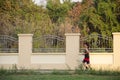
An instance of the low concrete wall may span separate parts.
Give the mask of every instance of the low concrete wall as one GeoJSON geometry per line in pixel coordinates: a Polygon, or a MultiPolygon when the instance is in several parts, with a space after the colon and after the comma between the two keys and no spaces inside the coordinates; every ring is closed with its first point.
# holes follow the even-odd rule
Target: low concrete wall
{"type": "MultiPolygon", "coordinates": [[[[19,37],[19,52],[17,53],[0,53],[0,67],[1,67],[5,68],[10,69],[14,66],[16,65],[18,68],[19,69],[23,68],[26,69],[67,69],[76,70],[74,69],[78,68],[79,64],[81,64],[83,59],[83,54],[82,56],[79,52],[79,46],[80,34],[78,33],[67,33],[66,36],[66,52],[64,53],[32,53],[32,34],[22,34],[18,35],[19,37]]],[[[116,68],[120,67],[120,45],[117,44],[120,44],[120,33],[113,33],[113,39],[114,37],[113,44],[113,53],[90,53],[90,60],[91,66],[97,69],[103,68],[109,69],[107,68],[114,69],[118,69],[116,68]]]]}
{"type": "Polygon", "coordinates": [[[66,64],[66,53],[33,53],[31,57],[31,68],[38,69],[59,69],[59,70],[63,69],[67,69],[66,64]]]}
{"type": "Polygon", "coordinates": [[[33,53],[31,57],[31,64],[37,64],[35,63],[40,64],[65,64],[66,62],[66,54],[64,53],[57,53],[53,54],[49,53],[36,53],[38,54],[33,53]]]}
{"type": "Polygon", "coordinates": [[[91,64],[114,64],[114,54],[112,53],[91,53],[90,56],[90,60],[91,64]]]}
{"type": "MultiPolygon", "coordinates": [[[[112,53],[90,53],[90,62],[91,66],[95,69],[111,69],[111,67],[113,71],[113,65],[115,68],[114,63],[114,54],[112,53]]],[[[83,63],[82,62],[84,57],[80,52],[79,56],[79,60],[77,61],[79,61],[79,65],[83,63]]],[[[115,67],[120,67],[118,66],[117,66],[115,67]]]]}
{"type": "Polygon", "coordinates": [[[0,65],[5,64],[18,64],[18,54],[14,53],[9,53],[11,54],[7,53],[4,53],[0,54],[0,65]]]}

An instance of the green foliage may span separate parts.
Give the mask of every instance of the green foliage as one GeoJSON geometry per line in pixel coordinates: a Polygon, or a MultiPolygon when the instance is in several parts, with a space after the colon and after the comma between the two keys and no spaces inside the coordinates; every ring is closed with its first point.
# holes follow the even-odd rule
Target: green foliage
{"type": "Polygon", "coordinates": [[[65,20],[63,19],[67,16],[67,12],[71,9],[72,4],[71,6],[70,2],[66,2],[62,4],[59,2],[59,0],[54,1],[50,0],[48,0],[47,9],[48,9],[48,13],[50,17],[52,22],[54,23],[58,23],[62,21],[63,20],[65,20]]]}
{"type": "Polygon", "coordinates": [[[98,70],[100,71],[94,70],[87,70],[89,71],[85,70],[81,70],[79,69],[75,71],[77,72],[70,73],[70,71],[58,70],[56,70],[50,71],[50,74],[49,71],[46,72],[43,71],[45,70],[41,71],[36,70],[38,71],[33,70],[35,71],[29,70],[25,70],[25,69],[21,71],[19,71],[16,73],[10,73],[10,72],[6,70],[7,72],[7,74],[1,75],[0,76],[0,80],[34,80],[32,79],[37,80],[81,80],[79,79],[84,80],[119,80],[120,78],[120,72],[108,71],[98,70]],[[40,73],[41,72],[43,73],[40,73]]]}
{"type": "Polygon", "coordinates": [[[2,79],[3,80],[119,80],[120,77],[118,76],[101,76],[95,75],[97,76],[87,75],[16,75],[18,76],[14,75],[9,75],[11,76],[7,76],[2,79]]]}
{"type": "Polygon", "coordinates": [[[120,71],[118,70],[106,70],[102,69],[102,68],[97,70],[93,69],[92,68],[88,70],[84,70],[82,65],[80,65],[78,69],[75,70],[75,74],[81,74],[79,75],[83,74],[87,74],[96,75],[102,75],[100,76],[104,75],[108,75],[111,76],[109,75],[114,76],[120,75],[120,71]]]}
{"type": "Polygon", "coordinates": [[[53,26],[49,17],[47,13],[47,10],[43,9],[41,6],[37,6],[30,0],[5,0],[3,1],[1,0],[0,7],[1,5],[0,10],[0,19],[1,17],[0,24],[0,34],[15,35],[19,33],[34,33],[35,36],[48,33],[52,33],[53,29],[53,26]]]}
{"type": "Polygon", "coordinates": [[[53,70],[51,74],[54,75],[70,75],[71,74],[70,71],[64,70],[53,70]]]}
{"type": "Polygon", "coordinates": [[[0,69],[0,75],[2,76],[7,74],[7,70],[2,67],[0,69]]]}
{"type": "Polygon", "coordinates": [[[99,33],[99,34],[111,36],[112,34],[112,32],[120,31],[120,26],[119,28],[120,24],[118,18],[117,20],[116,10],[118,6],[117,7],[116,1],[108,0],[95,0],[94,3],[95,4],[91,6],[84,11],[83,12],[80,16],[80,20],[79,25],[82,27],[79,27],[83,30],[83,34],[89,34],[95,32],[99,33]],[[87,30],[85,31],[86,28],[90,29],[87,31],[87,30]]]}
{"type": "Polygon", "coordinates": [[[69,15],[68,11],[69,12],[73,10],[74,13],[74,6],[79,8],[75,8],[77,13],[73,14],[76,18],[74,19],[78,21],[73,21],[70,23],[74,24],[79,25],[80,30],[82,34],[84,36],[95,32],[104,35],[112,36],[112,32],[119,32],[120,30],[120,0],[93,0],[93,4],[92,2],[91,4],[92,0],[83,0],[83,2],[78,6],[74,5],[78,3],[70,3],[70,0],[65,0],[63,4],[62,3],[61,5],[59,0],[48,0],[47,7],[45,8],[41,7],[43,6],[38,6],[33,3],[32,0],[0,0],[0,34],[15,35],[19,34],[20,33],[32,33],[36,36],[42,35],[45,34],[56,34],[57,31],[57,35],[58,34],[61,27],[60,25],[66,23],[68,19],[68,16],[70,20],[73,17],[67,15],[69,15]]]}

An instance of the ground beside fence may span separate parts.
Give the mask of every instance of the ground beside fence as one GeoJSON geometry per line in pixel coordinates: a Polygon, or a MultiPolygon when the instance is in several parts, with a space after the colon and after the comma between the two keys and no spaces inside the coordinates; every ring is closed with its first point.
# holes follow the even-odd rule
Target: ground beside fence
{"type": "Polygon", "coordinates": [[[58,71],[59,70],[46,71],[36,70],[38,71],[30,70],[15,70],[17,69],[13,70],[7,70],[1,69],[0,72],[0,80],[120,80],[120,72],[118,71],[111,71],[97,70],[99,71],[95,70],[84,70],[80,69],[73,71],[60,70],[58,71]]]}
{"type": "Polygon", "coordinates": [[[99,75],[89,75],[84,74],[80,75],[12,75],[4,76],[0,77],[0,80],[120,80],[120,76],[112,76],[106,75],[108,76],[104,75],[103,76],[99,75]]]}

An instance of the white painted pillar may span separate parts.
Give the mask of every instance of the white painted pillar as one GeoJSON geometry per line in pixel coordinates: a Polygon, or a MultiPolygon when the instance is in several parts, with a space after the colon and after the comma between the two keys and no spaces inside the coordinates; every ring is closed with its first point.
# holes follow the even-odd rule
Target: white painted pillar
{"type": "Polygon", "coordinates": [[[114,59],[114,65],[116,66],[120,66],[120,31],[118,34],[118,32],[114,32],[116,33],[113,33],[113,47],[114,59]]]}
{"type": "Polygon", "coordinates": [[[32,47],[32,38],[33,34],[18,34],[19,38],[19,57],[18,61],[19,59],[18,64],[19,69],[20,68],[29,69],[30,67],[31,61],[32,47]]]}
{"type": "Polygon", "coordinates": [[[65,34],[66,38],[66,65],[67,65],[69,69],[74,70],[78,67],[79,63],[78,61],[79,57],[79,44],[80,40],[79,42],[80,37],[80,33],[67,33],[65,34]]]}

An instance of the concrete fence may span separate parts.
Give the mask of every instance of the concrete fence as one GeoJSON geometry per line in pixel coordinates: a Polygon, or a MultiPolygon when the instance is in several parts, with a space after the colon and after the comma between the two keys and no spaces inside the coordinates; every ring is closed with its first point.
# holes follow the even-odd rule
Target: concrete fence
{"type": "MultiPolygon", "coordinates": [[[[19,40],[19,49],[18,53],[0,53],[0,67],[7,68],[5,69],[10,69],[14,66],[12,65],[16,65],[18,69],[54,69],[65,70],[69,69],[74,70],[82,63],[83,56],[79,51],[80,41],[80,34],[78,33],[67,33],[65,34],[66,38],[66,52],[64,53],[33,53],[32,50],[32,44],[33,34],[18,34],[19,40]]],[[[120,65],[120,33],[113,33],[113,53],[90,53],[90,59],[91,65],[92,67],[97,69],[101,68],[112,69],[117,69],[120,65]]]]}

